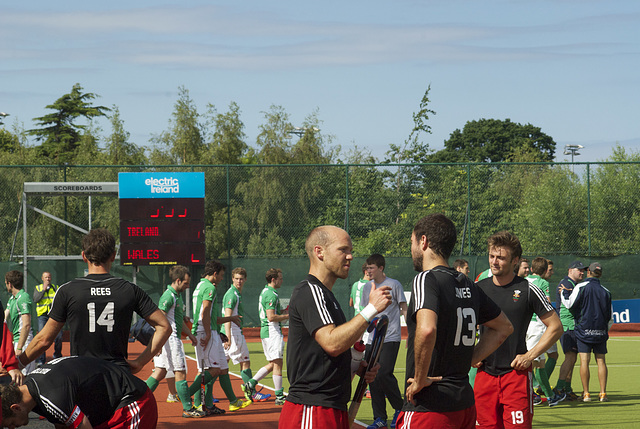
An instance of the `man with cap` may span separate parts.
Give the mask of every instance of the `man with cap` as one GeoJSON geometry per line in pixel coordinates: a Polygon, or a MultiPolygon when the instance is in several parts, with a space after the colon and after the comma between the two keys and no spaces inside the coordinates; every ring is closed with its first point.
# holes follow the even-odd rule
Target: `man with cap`
{"type": "Polygon", "coordinates": [[[581,362],[580,372],[583,389],[582,401],[587,402],[591,401],[589,390],[589,380],[590,376],[589,365],[592,350],[595,355],[598,367],[598,375],[600,387],[599,401],[603,402],[608,400],[606,393],[606,387],[608,371],[605,358],[607,351],[606,343],[608,339],[608,331],[611,325],[612,317],[612,310],[611,293],[601,285],[600,280],[602,273],[602,265],[598,262],[592,262],[587,269],[587,280],[577,285],[573,290],[568,298],[561,297],[562,303],[575,315],[575,332],[577,347],[581,362]]]}
{"type": "Polygon", "coordinates": [[[556,390],[566,393],[566,400],[577,400],[577,395],[572,391],[571,384],[572,374],[577,358],[577,346],[574,329],[575,323],[574,316],[562,303],[562,297],[568,298],[576,285],[578,283],[582,281],[586,267],[579,261],[574,261],[569,265],[567,275],[560,282],[557,288],[556,299],[556,308],[559,313],[560,318],[564,331],[560,341],[565,358],[560,368],[558,381],[556,384],[556,390]]]}

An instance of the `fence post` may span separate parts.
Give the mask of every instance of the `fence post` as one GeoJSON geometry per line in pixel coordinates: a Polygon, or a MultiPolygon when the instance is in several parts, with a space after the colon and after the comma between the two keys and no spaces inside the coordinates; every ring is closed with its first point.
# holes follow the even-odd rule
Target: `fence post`
{"type": "Polygon", "coordinates": [[[467,165],[467,177],[468,193],[467,198],[468,196],[467,211],[467,219],[468,241],[468,246],[469,250],[468,254],[471,255],[471,223],[470,219],[471,213],[471,183],[470,179],[471,169],[470,170],[471,165],[469,162],[467,165]]]}
{"type": "Polygon", "coordinates": [[[348,234],[349,232],[349,164],[345,164],[345,182],[346,186],[345,197],[346,201],[345,210],[345,230],[348,234]]]}
{"type": "Polygon", "coordinates": [[[230,168],[228,163],[225,168],[226,172],[226,193],[227,215],[227,247],[229,263],[230,268],[232,266],[231,253],[231,231],[230,208],[230,168]]]}
{"type": "Polygon", "coordinates": [[[590,216],[591,212],[590,207],[590,165],[591,164],[587,163],[587,220],[588,226],[587,224],[588,234],[588,256],[591,257],[591,221],[590,216]]]}

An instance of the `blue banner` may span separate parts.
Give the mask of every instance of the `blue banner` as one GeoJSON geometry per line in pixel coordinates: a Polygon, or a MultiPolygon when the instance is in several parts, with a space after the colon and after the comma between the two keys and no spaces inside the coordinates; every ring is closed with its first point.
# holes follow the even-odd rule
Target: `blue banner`
{"type": "Polygon", "coordinates": [[[624,300],[612,300],[613,314],[613,323],[640,323],[640,299],[628,299],[624,300]]]}
{"type": "Polygon", "coordinates": [[[204,198],[205,194],[204,172],[192,172],[188,173],[178,172],[131,173],[122,172],[118,174],[119,190],[119,198],[123,199],[142,198],[204,198]]]}

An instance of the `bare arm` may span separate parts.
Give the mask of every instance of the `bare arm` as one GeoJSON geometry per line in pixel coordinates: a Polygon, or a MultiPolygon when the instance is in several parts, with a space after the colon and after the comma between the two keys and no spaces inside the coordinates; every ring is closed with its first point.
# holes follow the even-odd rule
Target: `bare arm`
{"type": "Polygon", "coordinates": [[[479,367],[482,361],[499,347],[513,331],[513,326],[503,311],[499,316],[483,324],[487,328],[481,336],[479,342],[475,345],[472,357],[472,366],[479,367]]]}
{"type": "Polygon", "coordinates": [[[27,348],[19,357],[20,364],[24,366],[34,360],[49,348],[54,341],[59,332],[61,331],[64,325],[64,322],[58,322],[51,318],[50,317],[43,329],[36,335],[27,348]]]}
{"type": "MultiPolygon", "coordinates": [[[[348,322],[338,326],[332,324],[321,327],[313,334],[316,342],[331,356],[335,357],[350,349],[356,341],[360,339],[362,335],[368,327],[369,323],[360,313],[348,322]]],[[[373,305],[379,313],[388,307],[391,303],[390,287],[386,286],[378,288],[373,287],[369,296],[369,303],[373,305]]]]}
{"type": "Polygon", "coordinates": [[[194,346],[196,345],[196,339],[194,335],[191,332],[186,322],[190,322],[190,319],[184,315],[183,319],[182,330],[182,334],[185,334],[191,341],[194,346]]]}
{"type": "MultiPolygon", "coordinates": [[[[223,345],[225,349],[229,349],[230,345],[231,333],[232,329],[231,324],[231,320],[224,322],[224,327],[225,333],[229,341],[225,342],[223,345]]],[[[231,317],[233,312],[233,309],[229,308],[225,308],[224,312],[227,319],[231,317]]]]}
{"type": "Polygon", "coordinates": [[[129,360],[128,362],[132,372],[134,374],[141,370],[144,366],[148,362],[161,351],[161,349],[171,334],[172,333],[172,329],[164,313],[159,308],[150,315],[144,318],[151,326],[155,328],[155,332],[145,350],[134,360],[129,360]]]}
{"type": "Polygon", "coordinates": [[[279,314],[281,315],[276,314],[275,310],[269,309],[267,309],[266,312],[267,318],[269,322],[280,322],[288,319],[290,315],[286,314],[279,314]]]}
{"type": "Polygon", "coordinates": [[[17,345],[17,349],[16,354],[18,355],[21,353],[27,338],[28,338],[29,332],[31,328],[31,314],[23,314],[20,316],[22,326],[20,330],[20,334],[19,339],[17,345]]]}
{"type": "Polygon", "coordinates": [[[413,377],[407,380],[406,398],[408,402],[413,402],[414,395],[418,393],[425,387],[427,387],[435,381],[439,381],[443,377],[428,377],[428,372],[433,351],[437,336],[437,326],[438,316],[434,311],[427,309],[421,309],[416,314],[416,328],[414,348],[415,370],[413,377]]]}
{"type": "Polygon", "coordinates": [[[538,343],[530,350],[524,354],[516,356],[511,365],[514,369],[519,370],[527,369],[535,358],[539,356],[547,350],[559,339],[563,332],[562,324],[555,310],[550,310],[542,316],[539,316],[540,320],[545,324],[547,328],[538,343]]]}

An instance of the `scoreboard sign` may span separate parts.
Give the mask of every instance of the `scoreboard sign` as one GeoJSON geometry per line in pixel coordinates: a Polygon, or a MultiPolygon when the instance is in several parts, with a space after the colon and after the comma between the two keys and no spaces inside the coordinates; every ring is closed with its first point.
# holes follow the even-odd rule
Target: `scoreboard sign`
{"type": "Polygon", "coordinates": [[[121,265],[139,266],[144,265],[184,265],[205,264],[204,173],[161,173],[119,173],[120,243],[120,257],[121,265]]]}

